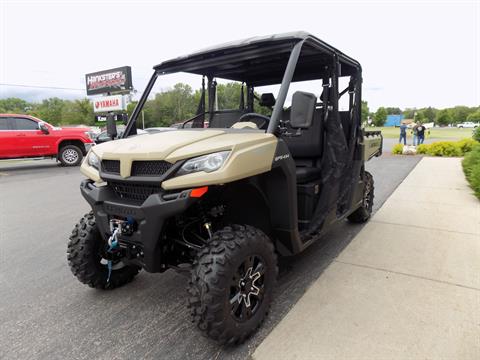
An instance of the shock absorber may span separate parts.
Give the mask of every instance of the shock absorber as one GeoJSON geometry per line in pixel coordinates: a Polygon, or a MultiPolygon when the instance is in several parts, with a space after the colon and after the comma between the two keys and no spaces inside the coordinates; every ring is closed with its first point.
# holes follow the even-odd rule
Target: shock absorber
{"type": "Polygon", "coordinates": [[[212,238],[211,223],[209,222],[204,222],[203,226],[204,226],[207,231],[207,232],[209,236],[209,240],[213,239],[212,238]]]}
{"type": "Polygon", "coordinates": [[[203,206],[202,203],[200,203],[198,204],[199,208],[199,213],[202,220],[201,221],[202,224],[205,229],[206,230],[209,237],[209,240],[211,240],[212,236],[212,227],[211,223],[208,218],[203,206]]]}

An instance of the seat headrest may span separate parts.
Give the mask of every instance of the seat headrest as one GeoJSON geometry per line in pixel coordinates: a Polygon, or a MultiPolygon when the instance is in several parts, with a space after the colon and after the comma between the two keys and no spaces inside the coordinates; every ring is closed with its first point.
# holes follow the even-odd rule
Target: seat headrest
{"type": "Polygon", "coordinates": [[[261,106],[272,107],[275,105],[275,98],[273,94],[271,93],[265,93],[260,96],[260,100],[259,103],[261,106]]]}

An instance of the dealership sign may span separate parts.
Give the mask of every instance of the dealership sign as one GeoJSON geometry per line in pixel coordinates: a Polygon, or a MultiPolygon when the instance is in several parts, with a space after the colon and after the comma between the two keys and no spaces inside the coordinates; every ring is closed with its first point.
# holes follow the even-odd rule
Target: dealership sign
{"type": "Polygon", "coordinates": [[[121,95],[114,95],[110,96],[107,96],[95,98],[93,101],[94,112],[97,113],[116,111],[121,111],[126,109],[126,103],[124,97],[121,95]]]}
{"type": "MultiPolygon", "coordinates": [[[[117,113],[112,115],[115,121],[121,121],[125,122],[128,120],[128,116],[127,113],[117,113]]],[[[95,115],[95,121],[98,122],[106,122],[107,120],[107,115],[95,115]]]]}
{"type": "Polygon", "coordinates": [[[87,74],[85,75],[87,95],[104,94],[115,92],[129,92],[133,89],[132,82],[131,67],[127,66],[87,74]]]}

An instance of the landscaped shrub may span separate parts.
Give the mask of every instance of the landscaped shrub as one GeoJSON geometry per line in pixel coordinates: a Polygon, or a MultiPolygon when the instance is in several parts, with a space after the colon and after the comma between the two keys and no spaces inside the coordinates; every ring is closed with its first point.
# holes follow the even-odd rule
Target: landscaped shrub
{"type": "MultiPolygon", "coordinates": [[[[473,147],[474,147],[480,144],[472,139],[463,139],[459,141],[442,141],[436,142],[429,144],[421,144],[416,147],[416,154],[423,154],[433,156],[460,157],[471,151],[473,147]]],[[[400,144],[393,146],[392,154],[402,154],[402,147],[396,147],[400,144]]]]}
{"type": "Polygon", "coordinates": [[[462,163],[465,175],[471,187],[474,191],[476,196],[480,199],[480,144],[478,144],[473,147],[472,151],[466,154],[464,159],[462,163]]]}
{"type": "Polygon", "coordinates": [[[427,154],[428,145],[425,144],[421,144],[417,146],[417,154],[427,154]]]}
{"type": "Polygon", "coordinates": [[[473,133],[472,137],[475,141],[480,142],[480,126],[478,126],[473,132],[473,133]]]}
{"type": "Polygon", "coordinates": [[[460,148],[462,152],[462,154],[472,151],[472,148],[478,143],[476,140],[467,138],[459,141],[457,143],[460,148]]]}
{"type": "Polygon", "coordinates": [[[456,142],[446,141],[439,141],[441,142],[436,142],[427,145],[427,154],[433,156],[441,156],[454,157],[458,157],[463,155],[460,147],[456,142]]]}
{"type": "Polygon", "coordinates": [[[392,154],[402,154],[403,152],[403,145],[401,144],[395,144],[392,149],[392,154]]]}

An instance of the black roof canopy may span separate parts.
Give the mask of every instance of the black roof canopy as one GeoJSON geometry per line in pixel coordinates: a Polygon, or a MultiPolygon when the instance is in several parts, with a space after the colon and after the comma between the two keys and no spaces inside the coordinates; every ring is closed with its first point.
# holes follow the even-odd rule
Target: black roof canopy
{"type": "Polygon", "coordinates": [[[165,61],[154,67],[158,74],[165,74],[177,72],[184,72],[210,76],[244,82],[255,86],[277,84],[281,82],[293,46],[299,42],[304,41],[301,53],[295,71],[293,81],[320,79],[324,74],[325,66],[331,66],[333,62],[333,56],[337,54],[340,64],[340,76],[354,75],[360,73],[361,67],[358,62],[312,35],[305,32],[293,32],[268,36],[255,37],[211,47],[188,55],[165,61]]]}

